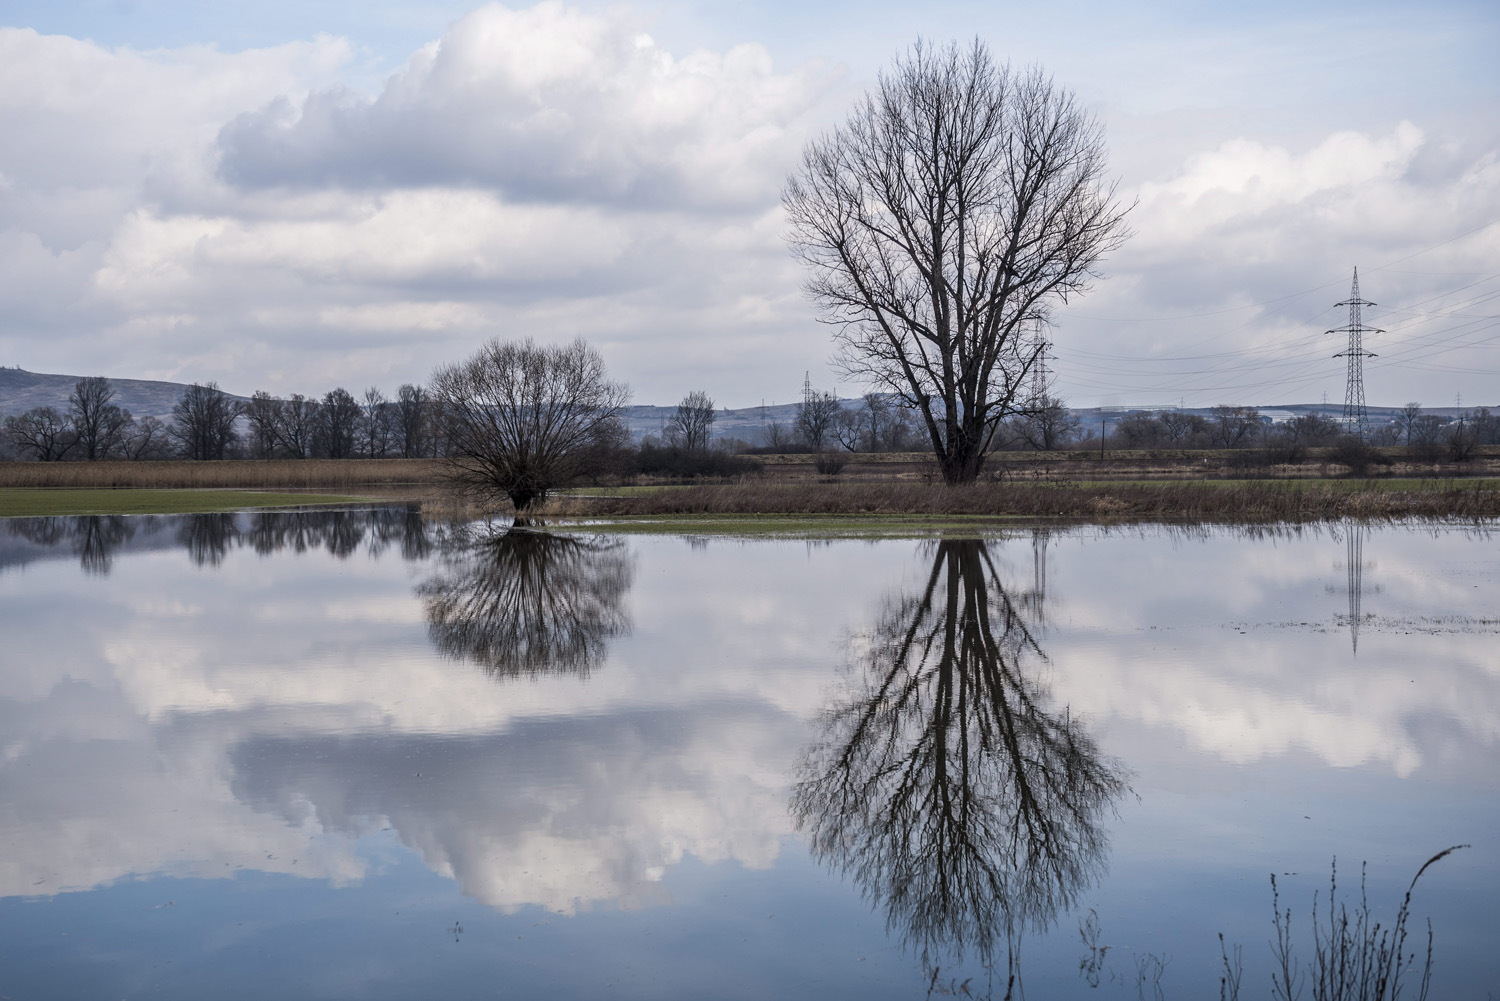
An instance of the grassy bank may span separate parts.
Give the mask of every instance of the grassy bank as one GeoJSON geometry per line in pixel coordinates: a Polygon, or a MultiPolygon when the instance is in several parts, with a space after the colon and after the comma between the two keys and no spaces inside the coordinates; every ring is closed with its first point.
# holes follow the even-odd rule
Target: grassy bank
{"type": "Polygon", "coordinates": [[[560,497],[549,503],[547,514],[565,517],[707,517],[781,515],[887,518],[917,515],[932,518],[1057,518],[1077,520],[1201,522],[1304,522],[1349,519],[1423,518],[1482,521],[1500,518],[1500,491],[1495,480],[1433,481],[1271,481],[1228,482],[981,484],[953,488],[910,483],[791,484],[757,481],[614,496],[560,497]]]}
{"type": "Polygon", "coordinates": [[[142,489],[124,490],[0,489],[0,517],[25,517],[103,514],[163,514],[217,512],[256,508],[357,503],[368,499],[350,495],[229,490],[142,489]]]}
{"type": "Polygon", "coordinates": [[[0,462],[0,488],[139,489],[176,489],[199,488],[264,490],[269,489],[318,489],[347,490],[358,487],[433,483],[437,479],[438,461],[429,459],[313,459],[289,460],[37,462],[0,462]]]}

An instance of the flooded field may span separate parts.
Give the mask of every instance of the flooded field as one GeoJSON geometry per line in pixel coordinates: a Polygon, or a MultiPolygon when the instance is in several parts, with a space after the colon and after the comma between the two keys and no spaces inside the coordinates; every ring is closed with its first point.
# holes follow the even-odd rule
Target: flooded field
{"type": "Polygon", "coordinates": [[[788,541],[509,532],[424,523],[413,510],[386,508],[337,512],[11,520],[0,525],[0,989],[5,997],[639,997],[643,998],[1218,997],[1227,957],[1244,999],[1273,996],[1273,874],[1295,961],[1313,961],[1313,907],[1326,927],[1335,858],[1338,903],[1358,908],[1362,866],[1371,916],[1389,930],[1413,875],[1438,851],[1467,844],[1425,871],[1411,897],[1409,995],[1416,996],[1432,921],[1432,997],[1485,999],[1500,987],[1493,912],[1500,881],[1500,538],[1470,530],[1392,527],[1284,530],[1024,529],[985,539],[788,541]]]}

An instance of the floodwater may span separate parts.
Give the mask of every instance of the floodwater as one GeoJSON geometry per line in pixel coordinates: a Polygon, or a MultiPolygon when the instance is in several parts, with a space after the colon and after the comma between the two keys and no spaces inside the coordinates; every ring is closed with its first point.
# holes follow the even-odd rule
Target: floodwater
{"type": "Polygon", "coordinates": [[[432,526],[402,507],[334,512],[0,521],[0,995],[12,998],[514,997],[599,998],[1218,997],[1225,953],[1241,957],[1241,998],[1271,996],[1272,874],[1298,958],[1313,958],[1312,907],[1325,923],[1335,858],[1338,904],[1358,907],[1362,865],[1372,919],[1389,929],[1411,878],[1439,850],[1468,844],[1426,870],[1411,898],[1414,997],[1431,919],[1433,998],[1487,998],[1500,984],[1500,665],[1497,537],[1472,530],[1392,527],[1262,531],[1085,528],[978,539],[790,541],[488,533],[483,526],[432,526]]]}

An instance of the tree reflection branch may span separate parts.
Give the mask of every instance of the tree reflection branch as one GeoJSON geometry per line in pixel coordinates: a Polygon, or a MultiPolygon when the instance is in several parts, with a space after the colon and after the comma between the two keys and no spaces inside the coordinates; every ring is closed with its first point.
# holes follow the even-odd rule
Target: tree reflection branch
{"type": "Polygon", "coordinates": [[[803,755],[791,806],[798,826],[809,835],[813,854],[853,879],[936,974],[936,953],[975,954],[989,967],[1000,936],[1012,946],[1026,929],[1045,930],[1104,869],[1108,841],[1102,818],[1127,786],[1123,766],[1104,755],[1069,711],[1055,712],[1045,687],[1027,673],[1028,663],[1046,660],[1023,606],[1005,590],[984,541],[946,540],[935,543],[933,565],[924,588],[892,599],[857,660],[851,692],[821,715],[822,738],[803,755]]]}
{"type": "Polygon", "coordinates": [[[630,633],[631,623],[623,601],[632,583],[633,563],[623,540],[600,536],[559,535],[515,526],[502,534],[489,535],[472,528],[456,530],[441,548],[437,572],[417,586],[417,592],[424,602],[429,634],[439,651],[450,658],[474,662],[498,677],[533,676],[544,673],[573,673],[586,676],[603,661],[610,639],[630,633]]]}

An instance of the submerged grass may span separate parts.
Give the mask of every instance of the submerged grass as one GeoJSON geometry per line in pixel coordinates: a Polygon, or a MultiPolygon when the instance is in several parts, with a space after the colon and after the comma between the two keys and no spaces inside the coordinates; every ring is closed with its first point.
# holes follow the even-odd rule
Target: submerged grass
{"type": "Polygon", "coordinates": [[[130,490],[0,489],[0,517],[66,516],[100,514],[168,514],[230,511],[251,508],[344,504],[366,502],[370,499],[350,495],[236,490],[135,489],[130,490]]]}

